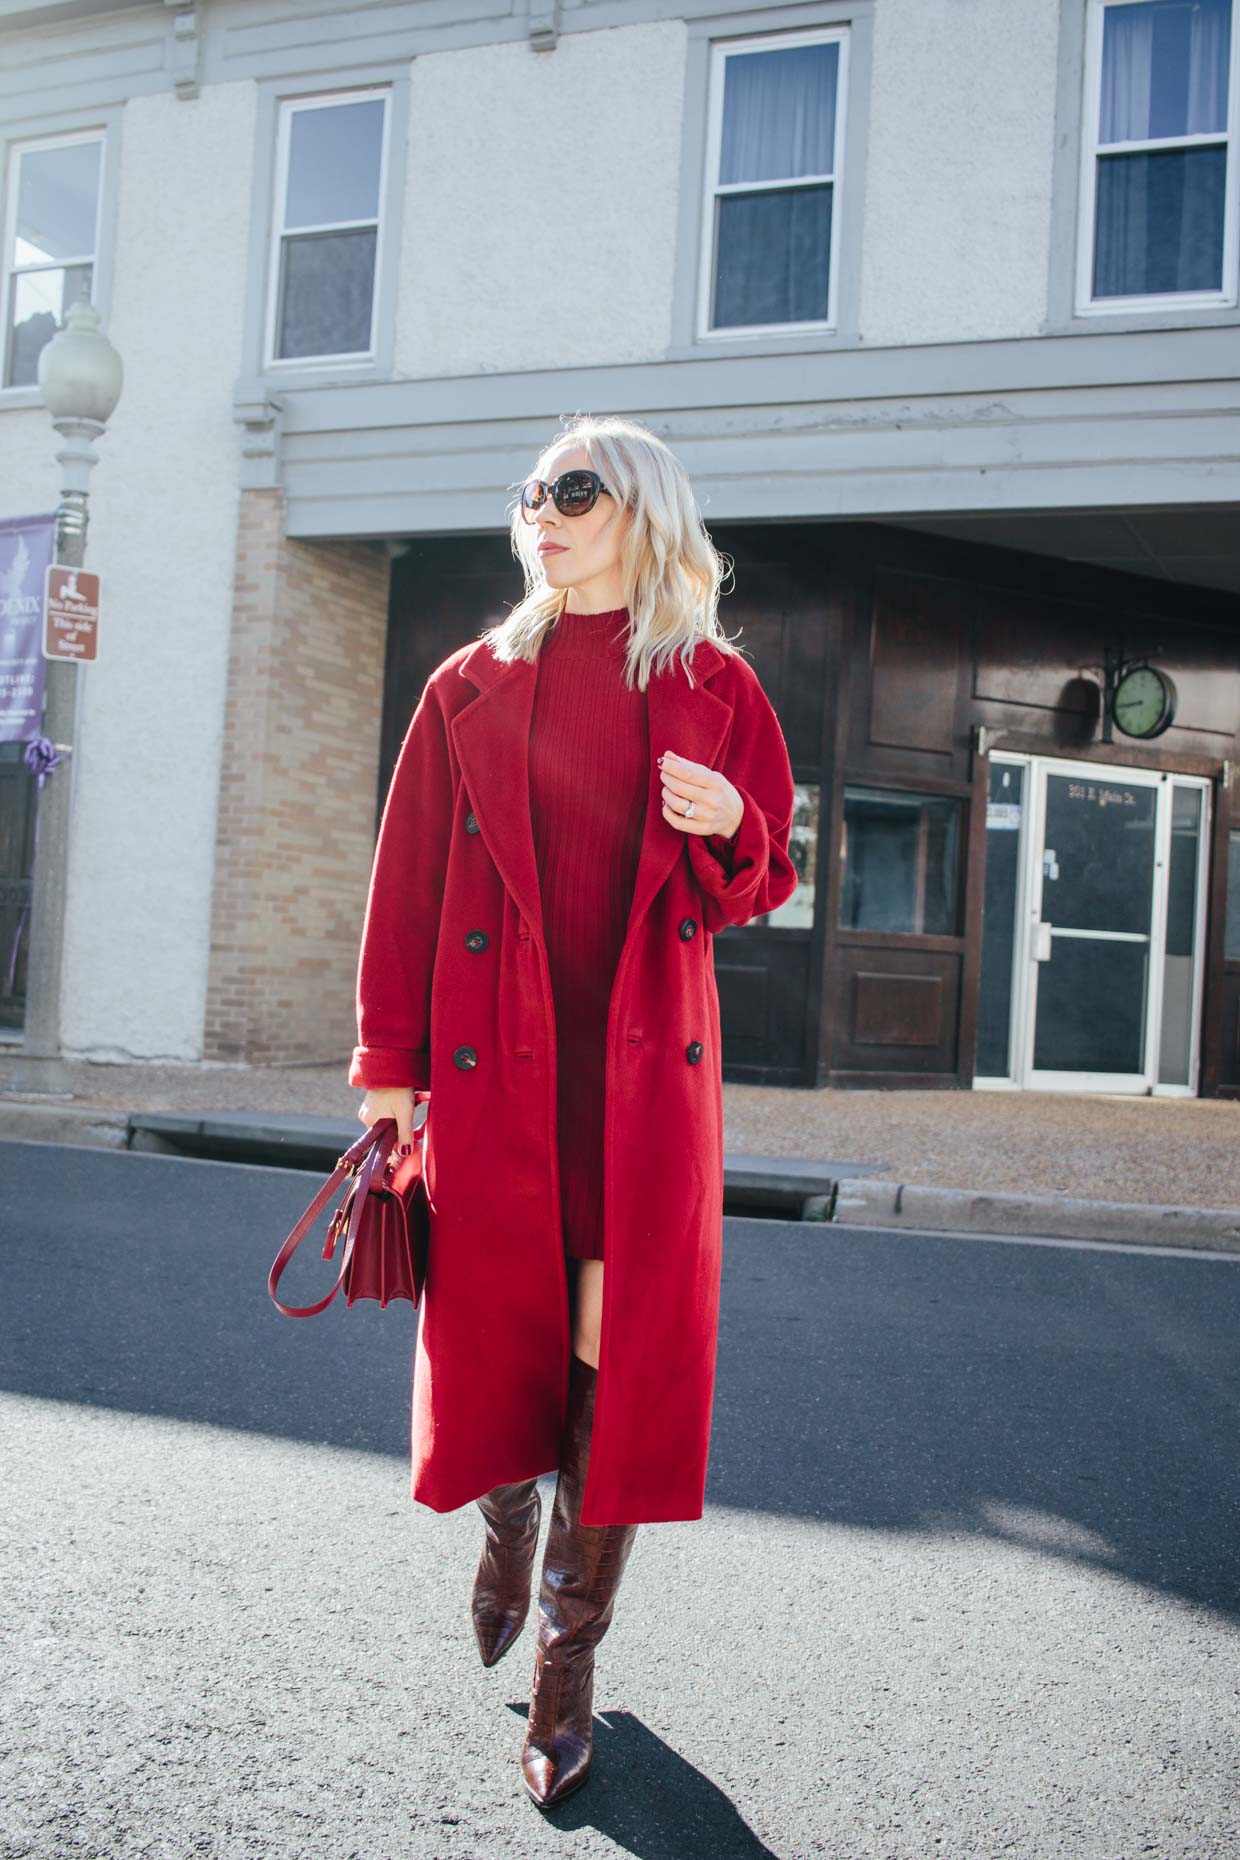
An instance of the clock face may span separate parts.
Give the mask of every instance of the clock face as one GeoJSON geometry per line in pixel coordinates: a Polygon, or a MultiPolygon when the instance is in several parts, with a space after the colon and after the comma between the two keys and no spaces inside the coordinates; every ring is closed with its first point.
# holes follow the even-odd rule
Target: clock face
{"type": "Polygon", "coordinates": [[[1149,666],[1133,668],[1121,678],[1114,694],[1113,713],[1116,726],[1129,736],[1143,738],[1155,736],[1168,727],[1174,714],[1175,704],[1174,686],[1166,675],[1149,666]]]}

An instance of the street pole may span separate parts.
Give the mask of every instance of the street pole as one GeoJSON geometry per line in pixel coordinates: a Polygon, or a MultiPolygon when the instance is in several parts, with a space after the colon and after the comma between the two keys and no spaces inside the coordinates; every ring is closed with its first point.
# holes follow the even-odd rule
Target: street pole
{"type": "MultiPolygon", "coordinates": [[[[70,659],[47,659],[42,730],[62,760],[45,778],[37,795],[36,850],[32,880],[23,1049],[31,1057],[56,1058],[62,1053],[63,962],[78,665],[70,659]]],[[[98,315],[84,294],[66,313],[65,325],[40,353],[37,377],[54,424],[64,443],[56,458],[62,469],[61,499],[56,514],[55,563],[79,569],[85,566],[90,471],[98,460],[92,444],[104,431],[121,393],[121,360],[104,334],[98,315]]]]}

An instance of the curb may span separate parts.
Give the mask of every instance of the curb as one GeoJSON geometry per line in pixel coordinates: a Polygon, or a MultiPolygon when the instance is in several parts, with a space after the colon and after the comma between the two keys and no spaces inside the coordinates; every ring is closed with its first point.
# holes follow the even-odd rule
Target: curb
{"type": "Polygon", "coordinates": [[[841,1182],[829,1212],[818,1216],[844,1226],[947,1230],[1045,1238],[1077,1239],[1240,1252],[1240,1210],[1195,1209],[1179,1206],[1121,1203],[1064,1197],[1000,1195],[969,1190],[936,1188],[869,1180],[841,1182]]]}
{"type": "Polygon", "coordinates": [[[0,1102],[0,1140],[76,1145],[121,1150],[127,1148],[128,1116],[124,1111],[59,1103],[0,1102]]]}
{"type": "MultiPolygon", "coordinates": [[[[725,1207],[729,1214],[750,1214],[848,1227],[942,1231],[1039,1238],[1097,1241],[1240,1253],[1240,1211],[1109,1202],[1060,1196],[1001,1195],[972,1190],[925,1187],[872,1179],[873,1165],[731,1152],[725,1155],[725,1207]]],[[[137,1113],[57,1102],[0,1101],[0,1139],[206,1157],[329,1172],[341,1149],[358,1134],[351,1124],[292,1114],[274,1117],[260,1113],[137,1113]]]]}

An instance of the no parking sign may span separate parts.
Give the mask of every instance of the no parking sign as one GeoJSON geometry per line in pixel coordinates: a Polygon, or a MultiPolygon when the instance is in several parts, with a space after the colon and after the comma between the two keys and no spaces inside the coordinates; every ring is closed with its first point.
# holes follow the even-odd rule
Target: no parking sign
{"type": "Polygon", "coordinates": [[[46,570],[45,585],[43,656],[48,659],[93,660],[97,657],[97,639],[100,593],[100,578],[98,573],[52,564],[46,570]]]}

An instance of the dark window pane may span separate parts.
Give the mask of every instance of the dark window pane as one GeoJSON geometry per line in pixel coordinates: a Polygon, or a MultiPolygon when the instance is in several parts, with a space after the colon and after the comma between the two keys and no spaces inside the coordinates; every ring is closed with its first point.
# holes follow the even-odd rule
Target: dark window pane
{"type": "Polygon", "coordinates": [[[1191,957],[1195,947],[1196,902],[1202,795],[1199,790],[1176,786],[1172,796],[1172,833],[1168,885],[1168,909],[1165,947],[1168,956],[1191,957]]]}
{"type": "Polygon", "coordinates": [[[833,188],[825,185],[718,198],[716,280],[713,327],[823,320],[827,318],[833,188]]]}
{"type": "Polygon", "coordinates": [[[1039,964],[1034,1061],[1035,1070],[1129,1074],[1141,1072],[1149,955],[1149,944],[1059,937],[1053,939],[1051,960],[1039,964]]]}
{"type": "Polygon", "coordinates": [[[1022,767],[993,763],[990,770],[987,818],[984,905],[976,1074],[986,1078],[1007,1078],[1010,1073],[1010,1020],[1025,771],[1022,767]]]}
{"type": "Polygon", "coordinates": [[[4,381],[5,386],[24,386],[37,384],[38,355],[63,323],[65,309],[80,297],[84,286],[89,296],[94,267],[88,265],[18,274],[12,280],[9,352],[4,381]]]}
{"type": "Polygon", "coordinates": [[[19,265],[94,255],[96,232],[101,146],[100,141],[24,151],[20,162],[16,224],[16,243],[10,258],[19,265]]]}
{"type": "Polygon", "coordinates": [[[289,163],[285,223],[286,229],[378,218],[384,102],[378,98],[344,105],[294,111],[291,116],[289,163]]]}
{"type": "Polygon", "coordinates": [[[956,800],[898,792],[846,787],[840,927],[917,934],[955,934],[960,804],[956,800]]]}
{"type": "Polygon", "coordinates": [[[1154,153],[1102,157],[1098,161],[1094,290],[1096,298],[1221,289],[1226,175],[1226,148],[1214,146],[1154,153]]]}
{"type": "Polygon", "coordinates": [[[1046,791],[1045,862],[1041,911],[1042,921],[1066,929],[1147,935],[1151,926],[1154,861],[1156,791],[1148,785],[1126,786],[1122,779],[1048,775],[1046,791]]]}
{"type": "Polygon", "coordinates": [[[1172,832],[1169,866],[1161,1038],[1158,1075],[1160,1084],[1189,1084],[1193,1020],[1193,994],[1197,891],[1202,819],[1202,791],[1178,785],[1172,790],[1172,832]]]}
{"type": "Polygon", "coordinates": [[[839,42],[829,42],[728,56],[726,61],[719,182],[723,184],[833,174],[839,42]]]}
{"type": "Polygon", "coordinates": [[[1225,925],[1225,958],[1230,961],[1240,961],[1240,832],[1232,831],[1229,841],[1228,886],[1225,925]]]}
{"type": "Polygon", "coordinates": [[[1104,13],[1099,142],[1105,143],[1213,133],[1226,130],[1230,46],[1231,0],[1139,0],[1136,4],[1108,7],[1104,13]]]}
{"type": "Polygon", "coordinates": [[[374,230],[310,236],[284,241],[284,275],[277,356],[284,358],[368,352],[370,342],[376,239],[374,230]]]}

